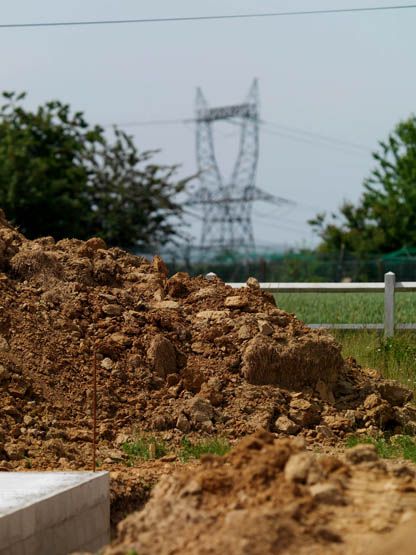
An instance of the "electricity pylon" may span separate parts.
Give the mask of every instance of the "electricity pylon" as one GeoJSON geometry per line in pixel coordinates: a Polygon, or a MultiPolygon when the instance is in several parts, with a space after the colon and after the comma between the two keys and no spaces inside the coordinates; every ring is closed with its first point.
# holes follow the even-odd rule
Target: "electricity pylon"
{"type": "Polygon", "coordinates": [[[224,251],[253,252],[255,248],[254,236],[251,215],[253,202],[259,200],[280,205],[293,203],[287,200],[270,194],[256,187],[255,182],[259,148],[259,109],[257,80],[254,80],[246,100],[243,104],[239,104],[214,108],[209,108],[200,88],[197,89],[196,102],[196,149],[200,186],[187,202],[188,205],[202,206],[202,226],[200,248],[224,251]],[[229,182],[224,183],[216,158],[211,124],[220,120],[227,120],[241,125],[239,152],[229,182]]]}

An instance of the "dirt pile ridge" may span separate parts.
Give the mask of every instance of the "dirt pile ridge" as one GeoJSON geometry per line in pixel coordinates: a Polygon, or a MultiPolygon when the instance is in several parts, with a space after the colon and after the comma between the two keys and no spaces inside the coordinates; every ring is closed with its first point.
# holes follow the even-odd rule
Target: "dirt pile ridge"
{"type": "Polygon", "coordinates": [[[184,272],[169,278],[165,263],[156,256],[152,262],[115,248],[108,249],[102,239],[54,241],[50,236],[29,242],[0,215],[0,468],[78,468],[90,465],[93,350],[98,352],[98,421],[99,459],[106,464],[119,463],[123,456],[119,448],[124,438],[135,429],[163,434],[165,440],[177,443],[184,434],[213,434],[235,439],[262,429],[285,435],[299,435],[332,443],[350,431],[387,429],[397,433],[415,428],[415,411],[408,403],[412,393],[394,382],[382,380],[379,375],[342,359],[339,345],[327,333],[309,328],[277,307],[271,295],[260,291],[256,280],[250,279],[246,288],[236,291],[217,279],[191,278],[184,272]]]}
{"type": "Polygon", "coordinates": [[[171,555],[179,553],[190,555],[203,555],[225,553],[232,555],[321,554],[365,554],[380,535],[388,532],[416,512],[416,483],[414,471],[405,466],[397,466],[392,471],[378,458],[374,446],[360,445],[348,452],[348,461],[343,461],[333,456],[319,456],[307,450],[301,439],[276,439],[271,433],[259,432],[245,439],[225,458],[205,456],[199,469],[183,470],[162,478],[154,490],[150,500],[142,511],[129,516],[118,526],[118,537],[112,546],[104,550],[104,555],[124,555],[129,552],[144,555],[171,555]]]}

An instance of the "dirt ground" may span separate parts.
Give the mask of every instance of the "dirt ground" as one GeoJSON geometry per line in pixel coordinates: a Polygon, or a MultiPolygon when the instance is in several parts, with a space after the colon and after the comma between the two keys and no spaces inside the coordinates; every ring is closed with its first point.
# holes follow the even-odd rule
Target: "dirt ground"
{"type": "Polygon", "coordinates": [[[352,360],[342,360],[339,345],[326,333],[311,329],[276,306],[272,295],[261,292],[255,279],[248,280],[246,289],[234,290],[219,281],[179,274],[170,277],[162,260],[156,256],[151,262],[115,248],[108,249],[101,239],[56,241],[49,237],[29,242],[0,215],[0,470],[92,468],[93,359],[95,355],[97,375],[97,459],[101,467],[111,471],[113,524],[135,509],[145,509],[120,525],[118,538],[108,554],[140,540],[138,553],[221,553],[225,548],[234,553],[279,553],[295,549],[313,552],[355,553],[369,526],[371,510],[354,518],[360,495],[375,507],[380,505],[379,487],[399,492],[404,501],[396,511],[389,500],[388,524],[371,533],[383,533],[407,519],[412,509],[413,471],[383,469],[380,461],[333,463],[311,460],[314,449],[335,450],[348,434],[388,432],[392,434],[415,433],[416,419],[411,392],[395,382],[383,380],[377,371],[361,368],[352,360]],[[226,458],[193,463],[191,470],[177,461],[174,455],[183,438],[225,437],[237,447],[226,458]],[[121,446],[139,433],[151,433],[168,444],[169,457],[132,466],[121,446]],[[302,456],[311,468],[321,468],[320,479],[288,478],[288,464],[302,456]],[[240,540],[234,535],[246,520],[260,552],[246,533],[240,540]],[[166,541],[166,537],[179,536],[168,527],[184,527],[183,540],[166,541]],[[187,486],[200,480],[206,487],[187,494],[187,486]],[[322,501],[331,490],[340,503],[322,501]],[[171,518],[163,517],[176,505],[183,508],[171,518]],[[351,524],[349,530],[340,527],[341,520],[351,524]],[[150,489],[158,483],[149,502],[150,489]],[[206,545],[197,538],[207,537],[206,545]]]}
{"type": "Polygon", "coordinates": [[[186,469],[161,478],[154,490],[151,498],[143,510],[128,517],[119,525],[117,538],[113,545],[104,551],[104,555],[123,555],[130,553],[171,555],[182,553],[205,555],[218,553],[264,555],[280,553],[322,554],[367,554],[376,540],[410,518],[416,508],[415,472],[406,465],[397,465],[391,470],[378,458],[373,445],[360,445],[348,451],[346,461],[330,455],[319,456],[305,449],[304,441],[297,439],[276,439],[274,435],[266,432],[259,432],[242,440],[229,456],[222,458],[205,456],[199,468],[191,472],[186,469]]]}

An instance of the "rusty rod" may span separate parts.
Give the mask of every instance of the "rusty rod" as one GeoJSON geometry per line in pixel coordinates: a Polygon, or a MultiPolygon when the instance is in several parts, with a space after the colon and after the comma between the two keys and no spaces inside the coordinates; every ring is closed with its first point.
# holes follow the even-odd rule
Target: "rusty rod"
{"type": "Polygon", "coordinates": [[[96,438],[97,416],[97,365],[96,348],[94,348],[93,371],[93,472],[97,471],[96,470],[96,438]]]}

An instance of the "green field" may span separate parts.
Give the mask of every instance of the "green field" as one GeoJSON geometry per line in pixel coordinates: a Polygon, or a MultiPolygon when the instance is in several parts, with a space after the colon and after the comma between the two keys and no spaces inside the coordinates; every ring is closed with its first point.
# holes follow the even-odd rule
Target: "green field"
{"type": "MultiPolygon", "coordinates": [[[[344,330],[331,330],[332,335],[341,343],[344,357],[352,356],[363,366],[379,369],[385,377],[399,380],[408,387],[416,391],[416,331],[398,331],[393,339],[385,340],[381,331],[365,330],[356,331],[344,330]]],[[[282,293],[275,296],[278,306],[308,323],[383,323],[383,294],[375,293],[298,293],[294,294],[282,293]]],[[[416,323],[416,293],[398,293],[396,297],[396,323],[416,323]]]]}
{"type": "MultiPolygon", "coordinates": [[[[382,293],[279,293],[275,295],[277,306],[288,312],[295,313],[298,318],[308,323],[383,323],[384,297],[382,293]]],[[[401,323],[416,323],[416,293],[408,292],[395,294],[396,308],[396,322],[401,323]]]]}

